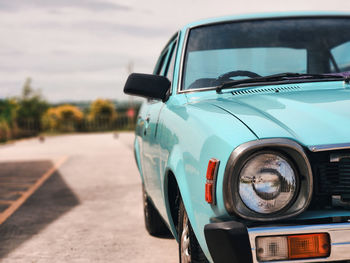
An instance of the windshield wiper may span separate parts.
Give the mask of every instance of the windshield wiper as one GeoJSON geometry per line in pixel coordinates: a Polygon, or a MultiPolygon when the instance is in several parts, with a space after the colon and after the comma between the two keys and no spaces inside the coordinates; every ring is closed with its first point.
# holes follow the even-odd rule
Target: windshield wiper
{"type": "Polygon", "coordinates": [[[283,73],[271,75],[260,77],[246,79],[236,80],[229,81],[222,84],[216,88],[216,92],[219,93],[224,89],[231,88],[233,88],[238,85],[243,84],[255,83],[266,82],[282,81],[297,80],[321,79],[346,79],[345,77],[340,75],[334,74],[312,74],[304,73],[306,74],[298,73],[294,73],[287,72],[283,73]]]}

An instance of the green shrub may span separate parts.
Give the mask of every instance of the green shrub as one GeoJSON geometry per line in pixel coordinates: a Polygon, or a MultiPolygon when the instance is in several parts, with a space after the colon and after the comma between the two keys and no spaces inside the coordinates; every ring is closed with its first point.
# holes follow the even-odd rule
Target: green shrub
{"type": "Polygon", "coordinates": [[[0,120],[0,142],[5,142],[11,138],[11,133],[10,128],[6,121],[4,120],[0,120]]]}
{"type": "Polygon", "coordinates": [[[83,113],[76,106],[68,105],[64,105],[52,108],[49,108],[43,116],[42,121],[43,128],[46,130],[64,132],[72,132],[76,131],[77,127],[83,119],[83,113]]]}
{"type": "Polygon", "coordinates": [[[114,104],[109,100],[105,99],[96,99],[96,100],[92,102],[90,106],[90,110],[89,119],[92,120],[96,120],[103,119],[109,121],[113,121],[116,117],[117,116],[114,104]]]}

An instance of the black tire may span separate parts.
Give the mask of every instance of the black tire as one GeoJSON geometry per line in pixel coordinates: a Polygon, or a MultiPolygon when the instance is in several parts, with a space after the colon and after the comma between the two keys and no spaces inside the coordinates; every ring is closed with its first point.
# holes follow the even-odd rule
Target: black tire
{"type": "Polygon", "coordinates": [[[179,253],[179,263],[207,263],[209,262],[205,256],[199,244],[192,228],[185,209],[182,200],[180,200],[178,220],[178,237],[179,243],[178,241],[179,253]],[[183,247],[183,244],[188,244],[187,248],[183,247]],[[185,231],[183,230],[185,226],[185,231]]]}
{"type": "Polygon", "coordinates": [[[170,234],[169,230],[163,220],[154,206],[150,200],[143,186],[142,188],[143,194],[143,199],[144,217],[145,225],[146,229],[150,235],[155,236],[161,236],[170,234]]]}

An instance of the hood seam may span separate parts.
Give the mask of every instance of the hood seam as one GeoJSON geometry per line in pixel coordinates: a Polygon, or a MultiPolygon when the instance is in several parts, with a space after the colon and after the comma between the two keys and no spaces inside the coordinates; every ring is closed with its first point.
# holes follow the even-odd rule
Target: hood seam
{"type": "Polygon", "coordinates": [[[258,139],[260,139],[257,135],[248,125],[235,115],[231,113],[231,112],[220,106],[213,104],[212,105],[214,106],[221,109],[222,110],[228,113],[232,116],[238,120],[250,131],[251,131],[252,134],[258,139]]]}

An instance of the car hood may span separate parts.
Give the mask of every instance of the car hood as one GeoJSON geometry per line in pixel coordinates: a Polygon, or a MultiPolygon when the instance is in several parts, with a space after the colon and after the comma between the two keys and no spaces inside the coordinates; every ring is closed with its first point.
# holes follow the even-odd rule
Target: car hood
{"type": "Polygon", "coordinates": [[[240,120],[260,139],[264,138],[279,137],[291,138],[307,146],[330,144],[346,143],[350,143],[350,90],[342,88],[334,90],[321,90],[263,94],[234,95],[216,100],[214,104],[219,107],[228,112],[240,120]]]}

